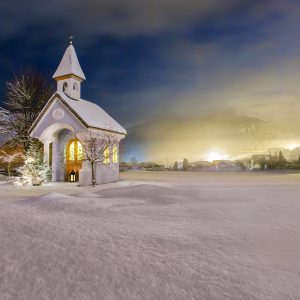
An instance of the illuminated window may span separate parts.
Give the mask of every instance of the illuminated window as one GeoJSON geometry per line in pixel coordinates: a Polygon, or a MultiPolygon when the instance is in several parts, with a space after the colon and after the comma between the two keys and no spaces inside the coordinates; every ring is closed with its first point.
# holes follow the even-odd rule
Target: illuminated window
{"type": "Polygon", "coordinates": [[[68,160],[71,161],[78,160],[82,160],[83,158],[83,149],[82,145],[79,141],[75,140],[74,142],[73,140],[69,146],[68,160]]]}
{"type": "Polygon", "coordinates": [[[106,148],[104,152],[104,164],[108,164],[110,161],[109,154],[110,156],[109,148],[106,148]]]}
{"type": "Polygon", "coordinates": [[[50,143],[49,146],[49,167],[52,168],[52,159],[53,147],[53,143],[50,143]]]}
{"type": "Polygon", "coordinates": [[[113,163],[117,163],[118,161],[118,148],[116,144],[114,144],[113,149],[113,163]]]}
{"type": "Polygon", "coordinates": [[[69,149],[69,159],[70,161],[74,161],[75,159],[75,141],[74,141],[70,144],[69,149]]]}
{"type": "Polygon", "coordinates": [[[77,145],[77,160],[82,160],[83,158],[83,149],[82,145],[78,140],[77,145]]]}

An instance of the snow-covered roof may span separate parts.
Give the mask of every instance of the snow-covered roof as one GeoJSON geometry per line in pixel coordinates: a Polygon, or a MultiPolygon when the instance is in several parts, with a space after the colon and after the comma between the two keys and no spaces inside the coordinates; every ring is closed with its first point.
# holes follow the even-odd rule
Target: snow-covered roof
{"type": "MultiPolygon", "coordinates": [[[[80,99],[80,95],[75,99],[68,96],[68,95],[59,88],[53,96],[52,96],[30,128],[31,133],[39,124],[51,106],[53,102],[59,99],[73,114],[85,127],[105,130],[122,134],[127,134],[126,130],[108,114],[96,104],[86,100],[80,99]]],[[[53,78],[69,75],[74,75],[85,80],[85,76],[81,68],[74,48],[71,43],[66,50],[60,63],[56,71],[53,76],[53,78]]]]}
{"type": "Polygon", "coordinates": [[[72,74],[79,77],[83,79],[87,79],[86,78],[82,70],[77,57],[74,46],[71,43],[66,50],[60,63],[56,71],[53,76],[53,78],[56,78],[61,76],[70,75],[72,74]]]}
{"type": "Polygon", "coordinates": [[[68,97],[65,93],[61,92],[56,92],[63,100],[88,126],[88,127],[92,127],[120,133],[127,134],[126,130],[116,121],[107,113],[100,107],[96,104],[86,100],[81,99],[77,100],[68,97]]]}

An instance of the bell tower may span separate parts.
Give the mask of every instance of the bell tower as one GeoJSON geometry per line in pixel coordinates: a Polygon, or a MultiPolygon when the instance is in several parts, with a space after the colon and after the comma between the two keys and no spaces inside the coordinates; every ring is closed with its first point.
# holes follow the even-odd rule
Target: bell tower
{"type": "Polygon", "coordinates": [[[63,92],[71,98],[79,100],[81,97],[81,82],[86,79],[86,78],[82,70],[77,57],[74,46],[72,41],[73,37],[70,37],[69,41],[69,45],[65,52],[61,61],[57,69],[52,78],[54,78],[57,82],[57,92],[63,92]]]}

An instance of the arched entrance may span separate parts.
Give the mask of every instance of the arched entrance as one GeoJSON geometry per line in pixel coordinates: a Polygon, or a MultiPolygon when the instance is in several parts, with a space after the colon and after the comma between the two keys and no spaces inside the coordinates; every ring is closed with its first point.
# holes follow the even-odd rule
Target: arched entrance
{"type": "Polygon", "coordinates": [[[83,150],[82,145],[77,139],[73,139],[68,142],[66,149],[66,181],[78,181],[79,179],[79,170],[80,170],[82,166],[83,154],[83,150]]]}

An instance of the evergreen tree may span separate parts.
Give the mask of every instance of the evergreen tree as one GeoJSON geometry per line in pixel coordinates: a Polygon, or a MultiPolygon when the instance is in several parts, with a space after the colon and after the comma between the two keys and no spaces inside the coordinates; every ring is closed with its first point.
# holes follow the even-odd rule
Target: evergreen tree
{"type": "Polygon", "coordinates": [[[282,152],[283,151],[279,151],[278,160],[278,165],[279,167],[283,167],[285,166],[286,160],[282,152]]]}
{"type": "Polygon", "coordinates": [[[187,159],[185,158],[184,157],[183,164],[183,170],[186,171],[189,169],[189,164],[187,159]]]}
{"type": "Polygon", "coordinates": [[[131,166],[135,166],[139,163],[138,162],[135,156],[133,156],[133,158],[132,156],[130,160],[131,166]]]}
{"type": "Polygon", "coordinates": [[[21,175],[15,178],[14,183],[21,186],[25,185],[36,186],[40,185],[45,182],[49,179],[51,173],[48,164],[43,162],[43,154],[42,149],[37,143],[31,142],[28,148],[25,153],[25,161],[24,166],[20,167],[18,171],[21,175]]]}
{"type": "Polygon", "coordinates": [[[286,160],[282,152],[283,151],[279,151],[278,161],[281,162],[286,162],[286,160]]]}
{"type": "Polygon", "coordinates": [[[177,171],[178,169],[178,163],[176,160],[173,167],[173,170],[177,171]]]}

